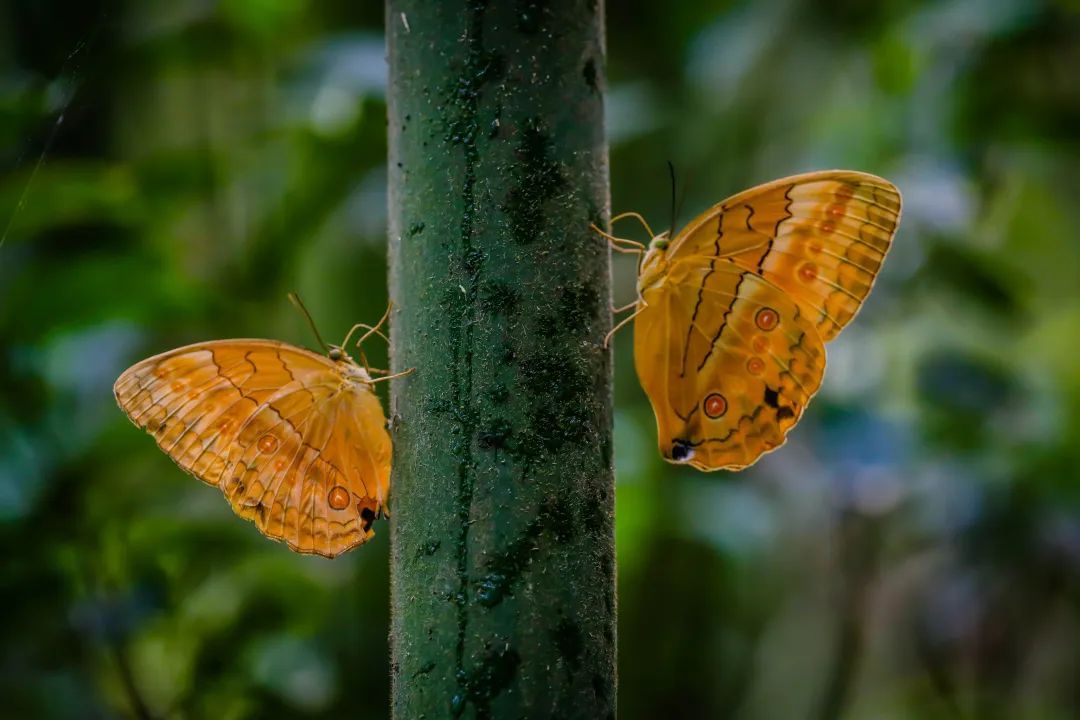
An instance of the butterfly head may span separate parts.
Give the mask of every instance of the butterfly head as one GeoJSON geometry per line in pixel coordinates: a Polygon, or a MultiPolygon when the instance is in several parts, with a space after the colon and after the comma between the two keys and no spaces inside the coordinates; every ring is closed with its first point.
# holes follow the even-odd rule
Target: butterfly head
{"type": "Polygon", "coordinates": [[[330,345],[327,351],[327,357],[338,366],[345,376],[352,380],[371,384],[372,377],[366,368],[360,365],[340,346],[330,345]]]}

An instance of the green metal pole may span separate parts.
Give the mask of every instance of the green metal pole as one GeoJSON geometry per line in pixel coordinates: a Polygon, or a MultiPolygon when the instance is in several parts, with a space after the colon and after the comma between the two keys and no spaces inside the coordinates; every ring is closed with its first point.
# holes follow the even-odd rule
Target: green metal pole
{"type": "Polygon", "coordinates": [[[588,230],[591,221],[603,226],[608,213],[607,154],[603,126],[603,3],[599,0],[496,1],[478,0],[388,0],[391,290],[393,370],[417,369],[394,385],[391,412],[395,451],[391,496],[393,705],[395,718],[608,718],[615,709],[615,612],[610,354],[601,343],[610,326],[610,257],[606,243],[588,230]]]}

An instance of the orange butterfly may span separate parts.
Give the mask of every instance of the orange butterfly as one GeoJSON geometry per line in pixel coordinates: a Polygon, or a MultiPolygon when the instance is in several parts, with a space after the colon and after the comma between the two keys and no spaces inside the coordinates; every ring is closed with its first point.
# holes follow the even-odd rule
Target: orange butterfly
{"type": "Polygon", "coordinates": [[[747,468],[763,454],[782,445],[822,382],[825,363],[824,343],[835,337],[853,318],[870,291],[900,220],[901,198],[896,186],[878,177],[853,171],[821,171],[781,179],[737,194],[704,212],[674,236],[654,234],[638,213],[626,213],[612,220],[636,216],[652,237],[649,247],[601,232],[618,251],[640,254],[637,296],[634,313],[618,324],[613,332],[635,318],[635,366],[656,415],[660,450],[665,460],[706,471],[747,468]]]}
{"type": "Polygon", "coordinates": [[[371,523],[386,512],[391,462],[391,444],[381,403],[374,391],[374,384],[408,372],[373,379],[371,373],[385,373],[368,367],[362,349],[360,366],[343,349],[356,329],[368,330],[356,345],[378,331],[389,315],[389,309],[377,326],[355,325],[342,345],[329,347],[325,356],[283,342],[255,339],[220,340],[186,346],[143,360],[124,372],[113,387],[119,405],[136,425],[148,431],[160,446],[181,468],[206,483],[220,487],[236,514],[254,522],[263,535],[286,542],[293,551],[334,557],[372,538],[371,523]]]}

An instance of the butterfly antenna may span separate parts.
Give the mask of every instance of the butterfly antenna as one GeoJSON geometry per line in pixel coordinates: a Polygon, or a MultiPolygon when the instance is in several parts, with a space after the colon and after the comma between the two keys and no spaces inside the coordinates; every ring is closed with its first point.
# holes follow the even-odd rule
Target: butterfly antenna
{"type": "Polygon", "coordinates": [[[672,162],[669,160],[667,163],[668,167],[671,187],[671,223],[668,236],[670,240],[674,235],[674,228],[676,221],[677,208],[676,207],[676,181],[675,170],[672,162]]]}
{"type": "Polygon", "coordinates": [[[323,340],[310,313],[296,292],[291,292],[287,294],[290,301],[304,316],[307,320],[312,331],[324,352],[329,352],[329,348],[323,340]]]}
{"type": "Polygon", "coordinates": [[[677,224],[677,220],[683,206],[691,180],[691,174],[689,171],[683,185],[676,204],[674,213],[673,226],[677,224]]]}

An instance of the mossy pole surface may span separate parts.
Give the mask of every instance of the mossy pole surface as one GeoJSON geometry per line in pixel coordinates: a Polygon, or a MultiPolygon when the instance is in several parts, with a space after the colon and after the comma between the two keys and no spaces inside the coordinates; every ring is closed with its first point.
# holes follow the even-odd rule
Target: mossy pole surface
{"type": "Polygon", "coordinates": [[[608,182],[601,85],[603,64],[602,3],[597,0],[549,0],[545,2],[389,0],[387,10],[389,57],[390,218],[393,370],[416,368],[415,374],[394,383],[391,412],[395,449],[391,499],[393,698],[395,718],[613,718],[615,693],[615,620],[610,358],[601,341],[610,326],[609,250],[588,228],[607,218],[608,182]]]}

